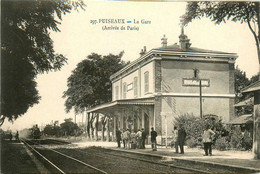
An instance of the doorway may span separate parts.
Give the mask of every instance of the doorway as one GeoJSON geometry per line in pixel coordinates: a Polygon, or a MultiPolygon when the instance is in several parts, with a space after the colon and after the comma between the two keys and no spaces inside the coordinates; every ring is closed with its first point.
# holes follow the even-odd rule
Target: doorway
{"type": "Polygon", "coordinates": [[[146,135],[149,135],[149,117],[145,112],[144,114],[144,128],[146,135]]]}

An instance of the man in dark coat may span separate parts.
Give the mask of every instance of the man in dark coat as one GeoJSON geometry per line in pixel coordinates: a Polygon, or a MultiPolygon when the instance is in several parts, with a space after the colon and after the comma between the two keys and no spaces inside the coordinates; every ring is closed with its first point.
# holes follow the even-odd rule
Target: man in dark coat
{"type": "Polygon", "coordinates": [[[178,144],[180,148],[180,149],[181,152],[179,153],[184,154],[184,144],[186,136],[186,133],[184,129],[183,125],[180,125],[179,127],[177,140],[178,142],[178,144]]]}
{"type": "Polygon", "coordinates": [[[142,149],[145,149],[145,145],[146,133],[143,127],[142,130],[142,149]]]}
{"type": "Polygon", "coordinates": [[[122,132],[118,129],[116,131],[116,138],[119,149],[121,146],[121,136],[122,132]]]}
{"type": "Polygon", "coordinates": [[[157,147],[156,143],[158,143],[156,141],[157,133],[152,126],[151,131],[151,137],[152,149],[153,151],[157,151],[157,147]]]}

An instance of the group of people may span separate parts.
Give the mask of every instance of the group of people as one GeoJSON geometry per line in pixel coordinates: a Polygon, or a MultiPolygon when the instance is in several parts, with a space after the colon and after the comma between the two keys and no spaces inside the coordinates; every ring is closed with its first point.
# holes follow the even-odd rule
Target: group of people
{"type": "Polygon", "coordinates": [[[147,134],[144,129],[138,129],[138,130],[136,133],[134,130],[130,131],[130,129],[124,129],[120,130],[118,129],[117,128],[116,133],[117,144],[120,149],[121,145],[121,141],[122,142],[125,149],[136,149],[134,148],[144,149],[145,147],[145,140],[147,136],[147,134]]]}
{"type": "Polygon", "coordinates": [[[179,153],[179,147],[180,149],[180,153],[183,154],[184,154],[184,145],[186,137],[186,135],[187,135],[185,130],[183,126],[184,125],[179,125],[179,129],[177,126],[174,126],[173,136],[173,140],[171,144],[172,148],[174,145],[175,151],[175,153],[179,153]]]}
{"type": "MultiPolygon", "coordinates": [[[[136,149],[134,148],[144,149],[145,147],[145,140],[147,136],[147,134],[144,129],[138,129],[137,133],[133,130],[132,129],[131,133],[129,129],[124,130],[126,129],[121,130],[121,132],[118,128],[116,131],[116,136],[117,142],[119,149],[121,146],[121,140],[123,143],[123,145],[125,149],[136,149]]],[[[175,148],[175,153],[179,153],[179,148],[180,150],[180,154],[184,154],[184,145],[186,137],[186,132],[183,125],[181,123],[178,127],[174,125],[173,137],[173,141],[171,142],[171,146],[175,148]]],[[[209,125],[206,125],[202,137],[203,142],[204,146],[205,156],[212,155],[212,141],[214,137],[215,133],[211,130],[209,125]]],[[[151,131],[151,140],[152,150],[155,151],[157,150],[157,140],[156,142],[157,133],[152,126],[151,131]]]]}
{"type": "MultiPolygon", "coordinates": [[[[179,129],[177,126],[174,126],[173,137],[173,141],[171,142],[171,146],[175,148],[175,153],[179,153],[179,147],[180,149],[180,153],[183,154],[184,154],[184,145],[186,137],[186,135],[187,135],[183,126],[184,125],[179,125],[179,129]]],[[[210,125],[206,125],[204,130],[203,132],[202,139],[204,147],[205,154],[203,155],[206,156],[211,156],[212,154],[212,142],[214,138],[215,132],[210,129],[210,125]]]]}
{"type": "MultiPolygon", "coordinates": [[[[18,130],[15,135],[15,140],[19,140],[19,135],[18,130]]],[[[9,137],[10,142],[13,138],[12,132],[10,132],[9,137]]]]}

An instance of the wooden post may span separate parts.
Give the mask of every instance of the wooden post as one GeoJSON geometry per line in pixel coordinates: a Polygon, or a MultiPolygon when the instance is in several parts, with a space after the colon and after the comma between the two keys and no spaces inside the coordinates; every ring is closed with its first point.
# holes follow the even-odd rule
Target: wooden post
{"type": "Polygon", "coordinates": [[[82,127],[84,124],[83,125],[84,120],[83,122],[84,116],[84,111],[82,114],[82,127]]]}
{"type": "Polygon", "coordinates": [[[199,80],[199,84],[200,94],[199,93],[200,101],[200,118],[202,118],[202,87],[201,80],[199,80]]]}
{"type": "Polygon", "coordinates": [[[254,92],[254,123],[253,140],[253,148],[254,158],[256,159],[260,159],[260,97],[259,99],[260,94],[260,90],[254,92]]]}
{"type": "Polygon", "coordinates": [[[98,140],[98,124],[99,118],[99,114],[98,112],[96,116],[95,129],[95,134],[96,138],[95,138],[97,142],[98,140]]]}
{"type": "Polygon", "coordinates": [[[116,131],[118,128],[117,121],[117,117],[115,114],[113,117],[114,124],[113,127],[114,125],[113,132],[112,141],[115,141],[116,139],[116,131]]]}
{"type": "Polygon", "coordinates": [[[109,128],[109,118],[107,118],[106,126],[106,130],[107,134],[106,141],[109,142],[110,135],[109,128]]]}
{"type": "Polygon", "coordinates": [[[84,128],[85,126],[85,133],[87,133],[87,127],[88,117],[88,113],[86,111],[85,123],[84,128]]]}

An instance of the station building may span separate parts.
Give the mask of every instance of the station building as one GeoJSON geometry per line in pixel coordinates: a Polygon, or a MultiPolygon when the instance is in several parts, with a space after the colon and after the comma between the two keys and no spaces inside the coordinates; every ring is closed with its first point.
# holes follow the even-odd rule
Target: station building
{"type": "Polygon", "coordinates": [[[117,72],[110,77],[112,84],[112,102],[100,105],[87,110],[88,113],[99,113],[112,115],[114,119],[114,131],[118,128],[129,128],[135,130],[143,128],[149,133],[151,127],[154,127],[159,136],[156,140],[160,143],[165,136],[172,134],[175,118],[184,114],[192,114],[196,116],[212,114],[217,116],[225,122],[228,122],[234,115],[234,65],[237,55],[232,53],[208,50],[192,47],[190,42],[183,29],[179,38],[179,44],[168,45],[166,36],[161,39],[162,43],[161,47],[152,49],[147,52],[145,47],[140,53],[140,57],[117,72]],[[201,98],[200,95],[200,80],[201,82],[201,98]]]}

